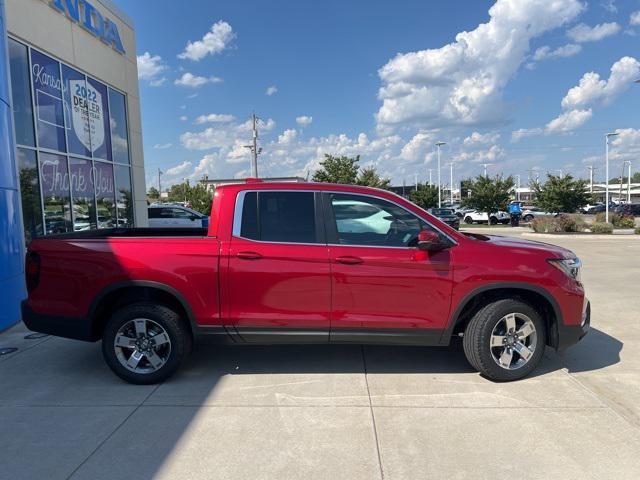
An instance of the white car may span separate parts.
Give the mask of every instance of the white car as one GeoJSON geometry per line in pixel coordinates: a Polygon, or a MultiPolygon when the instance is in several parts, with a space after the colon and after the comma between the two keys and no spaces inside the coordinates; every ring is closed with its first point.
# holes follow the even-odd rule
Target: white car
{"type": "Polygon", "coordinates": [[[156,228],[204,228],[208,227],[208,217],[196,211],[179,205],[167,204],[155,204],[148,207],[149,226],[156,228]]]}
{"type": "Polygon", "coordinates": [[[494,212],[488,217],[486,212],[471,211],[464,214],[464,220],[463,218],[465,224],[482,223],[489,223],[493,225],[500,223],[505,224],[509,223],[510,219],[509,214],[503,211],[494,212]]]}
{"type": "Polygon", "coordinates": [[[535,207],[523,207],[521,215],[522,221],[527,222],[531,222],[535,218],[539,217],[552,216],[557,216],[557,213],[553,213],[544,211],[539,208],[535,207]]]}

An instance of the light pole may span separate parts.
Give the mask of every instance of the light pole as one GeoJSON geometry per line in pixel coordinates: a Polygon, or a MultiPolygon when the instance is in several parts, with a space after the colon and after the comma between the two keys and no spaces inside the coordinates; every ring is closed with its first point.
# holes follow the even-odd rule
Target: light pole
{"type": "Polygon", "coordinates": [[[627,204],[630,204],[631,202],[631,162],[630,160],[626,160],[625,162],[628,166],[628,171],[627,192],[627,204]]]}
{"type": "Polygon", "coordinates": [[[520,174],[516,174],[515,177],[517,178],[516,197],[516,201],[520,201],[520,192],[521,182],[521,178],[520,174]]]}
{"type": "Polygon", "coordinates": [[[453,168],[454,162],[450,162],[449,164],[450,168],[450,203],[452,207],[453,205],[453,168]]]}
{"type": "Polygon", "coordinates": [[[432,180],[432,175],[433,169],[428,169],[429,175],[429,184],[431,187],[433,183],[432,180]]]}
{"type": "Polygon", "coordinates": [[[590,192],[592,195],[593,191],[594,175],[594,170],[598,169],[592,165],[587,167],[589,171],[590,177],[590,192]]]}
{"type": "Polygon", "coordinates": [[[445,143],[447,142],[436,142],[437,150],[437,170],[438,192],[438,206],[440,209],[441,205],[441,168],[440,147],[447,144],[445,143]]]}
{"type": "Polygon", "coordinates": [[[605,136],[605,222],[608,223],[609,221],[609,141],[610,137],[617,136],[619,133],[607,133],[605,136]]]}

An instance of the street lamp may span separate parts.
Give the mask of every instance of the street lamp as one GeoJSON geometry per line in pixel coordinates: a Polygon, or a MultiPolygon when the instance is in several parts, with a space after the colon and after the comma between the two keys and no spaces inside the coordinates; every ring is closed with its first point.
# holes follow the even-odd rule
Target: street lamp
{"type": "Polygon", "coordinates": [[[484,173],[485,179],[487,176],[487,167],[495,165],[495,164],[488,163],[484,163],[480,165],[482,165],[484,169],[484,173]]]}
{"type": "Polygon", "coordinates": [[[609,221],[609,141],[610,137],[620,135],[617,133],[607,133],[605,136],[605,222],[608,223],[609,221]]]}
{"type": "Polygon", "coordinates": [[[627,204],[631,204],[631,162],[630,160],[626,160],[625,162],[628,166],[627,196],[627,204]]]}
{"type": "Polygon", "coordinates": [[[437,171],[438,193],[438,206],[440,209],[441,205],[441,170],[440,147],[447,144],[445,143],[447,142],[436,142],[437,150],[437,171]]]}
{"type": "Polygon", "coordinates": [[[515,177],[517,178],[516,197],[516,201],[520,201],[520,194],[521,182],[521,178],[520,174],[516,174],[515,177]]]}
{"type": "Polygon", "coordinates": [[[453,167],[454,163],[453,161],[449,163],[450,169],[450,203],[452,207],[453,205],[453,167]]]}

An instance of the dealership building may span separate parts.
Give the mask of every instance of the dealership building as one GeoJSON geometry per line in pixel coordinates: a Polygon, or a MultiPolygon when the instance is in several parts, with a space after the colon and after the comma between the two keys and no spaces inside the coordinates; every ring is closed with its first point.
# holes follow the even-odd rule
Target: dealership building
{"type": "Polygon", "coordinates": [[[0,263],[0,331],[19,320],[19,302],[24,296],[23,263],[24,247],[34,238],[51,234],[123,226],[146,226],[147,210],[134,29],[132,20],[109,0],[0,0],[1,30],[0,51],[0,263]]]}

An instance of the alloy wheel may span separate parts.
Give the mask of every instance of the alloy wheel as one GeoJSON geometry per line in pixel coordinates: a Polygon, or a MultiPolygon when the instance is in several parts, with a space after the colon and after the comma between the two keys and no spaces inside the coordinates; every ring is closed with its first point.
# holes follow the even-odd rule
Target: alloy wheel
{"type": "Polygon", "coordinates": [[[152,373],[163,367],[169,358],[171,351],[171,340],[165,329],[155,321],[143,318],[136,318],[125,323],[118,331],[114,340],[114,348],[118,361],[129,370],[136,373],[152,373]]]}
{"type": "Polygon", "coordinates": [[[507,370],[516,370],[526,365],[533,356],[537,345],[537,333],[534,322],[527,316],[521,313],[511,313],[502,317],[497,323],[493,329],[490,339],[490,347],[491,355],[497,365],[507,370]]]}

